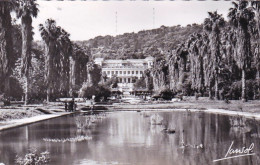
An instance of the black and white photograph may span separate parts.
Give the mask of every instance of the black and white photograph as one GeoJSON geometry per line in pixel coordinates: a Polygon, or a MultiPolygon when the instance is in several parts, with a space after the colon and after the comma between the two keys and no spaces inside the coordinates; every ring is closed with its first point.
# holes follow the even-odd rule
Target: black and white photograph
{"type": "Polygon", "coordinates": [[[168,0],[163,1],[151,0],[0,0],[0,165],[260,165],[260,1],[168,0]]]}

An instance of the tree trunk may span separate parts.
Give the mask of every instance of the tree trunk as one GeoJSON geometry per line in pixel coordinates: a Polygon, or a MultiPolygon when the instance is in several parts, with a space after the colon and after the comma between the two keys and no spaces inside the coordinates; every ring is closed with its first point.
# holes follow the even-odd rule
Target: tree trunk
{"type": "Polygon", "coordinates": [[[3,87],[0,91],[2,90],[5,94],[5,96],[9,97],[11,93],[10,90],[10,76],[12,73],[12,67],[14,67],[14,61],[15,61],[13,52],[12,35],[12,31],[10,9],[10,2],[6,1],[3,2],[0,2],[0,77],[1,81],[0,83],[0,87],[3,87]]]}
{"type": "Polygon", "coordinates": [[[50,101],[50,95],[51,91],[50,93],[51,90],[49,86],[47,89],[47,103],[51,102],[50,101]]]}
{"type": "Polygon", "coordinates": [[[246,74],[245,76],[246,72],[245,74],[245,69],[242,69],[242,101],[245,102],[247,101],[246,94],[246,74]]]}
{"type": "Polygon", "coordinates": [[[6,97],[9,97],[10,95],[10,78],[8,77],[6,77],[4,81],[4,93],[6,97]]]}
{"type": "Polygon", "coordinates": [[[22,74],[25,78],[25,87],[24,92],[25,90],[25,99],[24,104],[27,105],[28,103],[29,85],[29,70],[31,66],[31,52],[32,34],[32,26],[31,28],[32,21],[31,17],[29,15],[25,15],[27,16],[22,17],[22,58],[21,62],[22,68],[21,72],[22,74]]]}
{"type": "Polygon", "coordinates": [[[260,99],[258,98],[259,92],[260,82],[260,78],[259,73],[260,75],[259,70],[258,68],[256,74],[257,88],[255,89],[254,98],[255,99],[260,99]]]}
{"type": "Polygon", "coordinates": [[[212,92],[212,88],[210,86],[209,91],[209,99],[212,100],[213,98],[212,92]]]}
{"type": "Polygon", "coordinates": [[[28,93],[29,89],[29,81],[28,83],[29,79],[28,77],[25,77],[25,82],[26,80],[25,85],[25,95],[24,104],[27,105],[28,103],[28,95],[29,91],[28,93]]]}
{"type": "Polygon", "coordinates": [[[218,85],[218,75],[216,75],[215,80],[215,100],[219,100],[219,96],[218,85]]]}
{"type": "Polygon", "coordinates": [[[47,103],[49,103],[51,94],[51,92],[55,86],[55,81],[57,81],[57,77],[54,76],[54,71],[55,71],[54,67],[54,63],[53,62],[56,48],[55,46],[55,42],[51,40],[50,42],[45,45],[45,53],[47,57],[46,56],[45,65],[47,86],[47,103]]]}

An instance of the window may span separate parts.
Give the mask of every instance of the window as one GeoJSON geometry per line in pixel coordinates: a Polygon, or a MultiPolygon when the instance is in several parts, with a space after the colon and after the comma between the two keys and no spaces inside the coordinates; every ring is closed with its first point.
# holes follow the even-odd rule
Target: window
{"type": "Polygon", "coordinates": [[[143,71],[140,71],[140,74],[143,74],[143,71]]]}
{"type": "Polygon", "coordinates": [[[114,75],[114,71],[112,71],[112,75],[114,75]]]}
{"type": "Polygon", "coordinates": [[[120,71],[120,74],[122,74],[122,71],[120,71]]]}
{"type": "Polygon", "coordinates": [[[118,71],[116,71],[116,76],[118,73],[118,71]]]}
{"type": "Polygon", "coordinates": [[[131,79],[129,78],[128,78],[128,82],[129,84],[131,79]]]}
{"type": "Polygon", "coordinates": [[[110,74],[110,71],[107,71],[108,74],[110,74]]]}
{"type": "Polygon", "coordinates": [[[134,74],[134,71],[132,71],[132,74],[134,74]]]}
{"type": "Polygon", "coordinates": [[[128,71],[128,74],[130,74],[130,71],[128,71]]]}
{"type": "Polygon", "coordinates": [[[124,74],[126,74],[126,71],[124,71],[124,74]]]}
{"type": "Polygon", "coordinates": [[[138,71],[136,71],[136,74],[138,74],[138,71]]]}

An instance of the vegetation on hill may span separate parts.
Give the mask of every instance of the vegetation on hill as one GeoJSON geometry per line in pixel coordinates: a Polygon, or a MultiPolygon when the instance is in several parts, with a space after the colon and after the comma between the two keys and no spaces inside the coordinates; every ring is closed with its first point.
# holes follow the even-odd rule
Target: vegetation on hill
{"type": "Polygon", "coordinates": [[[83,47],[89,47],[91,51],[93,58],[101,57],[108,59],[141,59],[150,56],[157,57],[161,57],[166,55],[168,51],[173,50],[179,44],[184,40],[188,39],[190,35],[194,33],[198,33],[202,31],[202,25],[192,24],[194,25],[189,25],[185,27],[181,27],[180,25],[171,27],[161,26],[160,28],[151,30],[144,30],[137,33],[126,33],[115,37],[109,36],[99,36],[89,40],[85,41],[76,41],[77,44],[83,47]]]}

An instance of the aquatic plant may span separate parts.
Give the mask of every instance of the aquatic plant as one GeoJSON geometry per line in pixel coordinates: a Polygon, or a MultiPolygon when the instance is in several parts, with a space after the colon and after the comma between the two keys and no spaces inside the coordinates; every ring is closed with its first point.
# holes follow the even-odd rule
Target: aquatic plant
{"type": "Polygon", "coordinates": [[[78,142],[90,140],[92,139],[92,137],[86,136],[77,136],[73,138],[66,138],[62,139],[56,138],[58,139],[43,138],[43,141],[48,142],[58,142],[62,143],[69,142],[78,142]]]}
{"type": "Polygon", "coordinates": [[[204,147],[204,145],[202,144],[197,144],[199,145],[195,144],[185,144],[184,141],[181,141],[181,143],[180,148],[185,149],[183,148],[188,148],[199,149],[203,149],[204,147]]]}
{"type": "Polygon", "coordinates": [[[89,129],[92,125],[93,127],[93,124],[100,120],[104,119],[106,116],[106,114],[104,113],[99,113],[101,114],[91,115],[86,116],[82,117],[84,116],[79,116],[75,118],[75,122],[78,129],[89,129]]]}
{"type": "Polygon", "coordinates": [[[21,165],[40,165],[49,164],[50,160],[50,153],[47,151],[39,153],[38,154],[37,149],[34,149],[32,150],[23,157],[16,156],[16,158],[15,163],[21,165]]]}
{"type": "Polygon", "coordinates": [[[150,118],[150,123],[153,125],[162,125],[163,123],[163,117],[161,117],[161,116],[157,114],[153,114],[150,118]]]}

